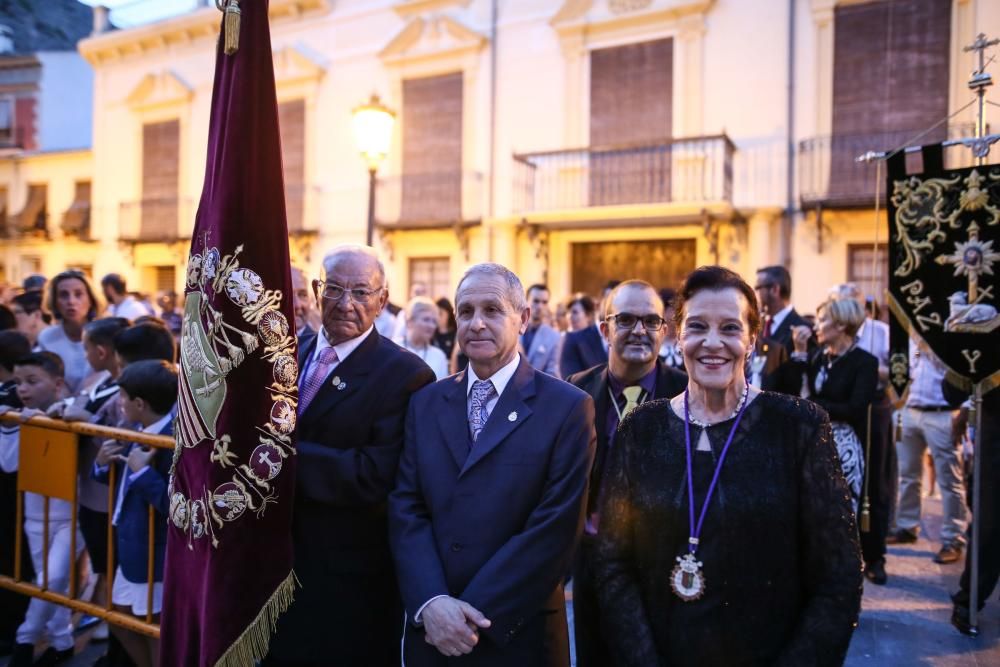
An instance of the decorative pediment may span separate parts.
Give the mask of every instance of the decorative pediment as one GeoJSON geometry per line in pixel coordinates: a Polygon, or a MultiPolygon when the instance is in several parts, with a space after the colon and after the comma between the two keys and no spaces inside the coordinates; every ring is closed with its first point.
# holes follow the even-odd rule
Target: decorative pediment
{"type": "Polygon", "coordinates": [[[453,7],[460,7],[465,8],[470,4],[471,0],[402,0],[393,6],[394,11],[401,16],[406,17],[453,7]]]}
{"type": "Polygon", "coordinates": [[[484,48],[488,41],[487,37],[463,25],[453,18],[446,16],[424,17],[412,18],[403,29],[378,55],[388,65],[423,59],[453,57],[460,54],[479,51],[484,48]]]}
{"type": "Polygon", "coordinates": [[[318,80],[325,74],[327,67],[327,62],[322,56],[314,53],[304,46],[297,45],[283,48],[273,53],[273,58],[275,79],[278,85],[305,80],[318,80]]]}
{"type": "Polygon", "coordinates": [[[652,21],[657,22],[672,21],[690,15],[707,13],[716,0],[565,0],[562,6],[552,18],[550,24],[561,33],[591,31],[597,28],[613,28],[623,24],[652,21]]]}
{"type": "Polygon", "coordinates": [[[146,75],[140,82],[129,94],[126,99],[127,103],[136,110],[148,109],[154,107],[181,104],[189,101],[193,95],[193,88],[172,71],[167,70],[146,75]]]}

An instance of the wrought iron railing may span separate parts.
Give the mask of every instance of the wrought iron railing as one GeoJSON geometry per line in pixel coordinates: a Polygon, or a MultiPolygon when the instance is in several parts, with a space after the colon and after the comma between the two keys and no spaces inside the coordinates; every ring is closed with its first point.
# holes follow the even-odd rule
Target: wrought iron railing
{"type": "MultiPolygon", "coordinates": [[[[806,139],[799,143],[798,166],[800,198],[803,207],[814,207],[818,205],[830,208],[845,208],[874,206],[876,167],[875,163],[857,162],[855,158],[869,151],[889,151],[909,143],[922,133],[922,129],[823,136],[806,139]]],[[[932,144],[946,139],[969,137],[974,134],[975,127],[969,123],[935,129],[916,140],[916,144],[932,144]]],[[[945,148],[945,166],[957,168],[971,164],[971,152],[963,147],[945,148]]],[[[919,155],[912,154],[907,156],[908,165],[913,168],[921,164],[919,155]]],[[[881,182],[878,187],[884,201],[885,185],[881,182]]]]}
{"type": "Polygon", "coordinates": [[[190,199],[174,198],[149,198],[137,201],[120,203],[119,212],[119,239],[124,241],[139,242],[173,242],[189,237],[192,228],[195,209],[194,204],[190,199]]]}
{"type": "Polygon", "coordinates": [[[399,175],[379,178],[376,183],[375,215],[377,223],[384,226],[405,225],[447,226],[481,220],[483,213],[483,175],[478,172],[450,171],[399,175]]]}
{"type": "Polygon", "coordinates": [[[701,203],[731,201],[732,193],[734,145],[726,135],[663,140],[633,144],[514,154],[514,210],[519,213],[615,205],[654,203],[701,203]]]}

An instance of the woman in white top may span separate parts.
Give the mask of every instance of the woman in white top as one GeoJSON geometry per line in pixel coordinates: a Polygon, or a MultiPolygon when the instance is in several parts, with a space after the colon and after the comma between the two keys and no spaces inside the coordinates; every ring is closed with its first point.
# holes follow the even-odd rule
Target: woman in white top
{"type": "Polygon", "coordinates": [[[439,380],[448,376],[448,360],[443,351],[431,344],[438,327],[438,307],[430,298],[419,296],[411,299],[406,308],[406,332],[404,337],[396,340],[398,344],[420,357],[433,371],[439,380]]]}
{"type": "Polygon", "coordinates": [[[85,379],[92,375],[93,371],[86,359],[82,338],[83,326],[97,316],[98,304],[94,293],[84,274],[76,270],[67,270],[54,277],[49,284],[49,308],[56,322],[40,332],[37,341],[37,347],[41,350],[50,351],[60,356],[64,364],[66,384],[72,394],[78,393],[85,379]]]}

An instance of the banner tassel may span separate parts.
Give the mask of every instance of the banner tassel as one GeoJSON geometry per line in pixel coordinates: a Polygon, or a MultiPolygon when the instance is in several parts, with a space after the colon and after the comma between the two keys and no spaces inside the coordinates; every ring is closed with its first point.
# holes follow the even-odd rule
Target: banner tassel
{"type": "Polygon", "coordinates": [[[245,667],[255,665],[267,655],[271,637],[276,628],[278,618],[293,603],[295,589],[301,586],[293,570],[279,585],[253,621],[217,661],[214,667],[245,667]]]}
{"type": "Polygon", "coordinates": [[[239,49],[240,32],[241,12],[238,0],[229,0],[224,11],[224,53],[229,56],[235,54],[239,49]]]}

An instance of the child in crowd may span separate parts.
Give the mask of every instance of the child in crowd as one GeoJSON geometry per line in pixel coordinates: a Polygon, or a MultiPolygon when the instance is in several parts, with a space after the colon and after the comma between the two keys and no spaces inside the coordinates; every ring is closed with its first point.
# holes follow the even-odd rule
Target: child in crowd
{"type": "MultiPolygon", "coordinates": [[[[162,595],[163,562],[165,553],[168,504],[167,489],[172,453],[170,449],[157,449],[108,439],[101,447],[95,463],[94,476],[106,482],[110,465],[117,465],[117,492],[112,522],[116,527],[119,564],[114,577],[112,600],[118,610],[140,616],[152,613],[156,623],[161,609],[162,595]],[[153,555],[148,554],[149,525],[148,509],[151,505],[156,511],[153,555]],[[150,556],[154,565],[152,608],[148,608],[148,586],[147,567],[150,556]]],[[[118,381],[120,401],[126,422],[139,424],[144,433],[171,436],[177,392],[177,371],[172,363],[162,360],[143,360],[131,363],[122,371],[118,381]]],[[[155,667],[158,663],[158,640],[117,627],[112,629],[138,667],[155,667]]]]}
{"type": "MultiPolygon", "coordinates": [[[[16,523],[17,472],[0,472],[0,574],[12,576],[14,571],[15,543],[12,537],[23,528],[16,523]]],[[[22,405],[17,395],[13,371],[15,361],[29,354],[31,345],[29,339],[19,331],[0,331],[0,404],[15,410],[21,409],[22,405]]],[[[0,655],[7,655],[13,651],[16,629],[23,619],[29,600],[26,596],[4,589],[0,589],[0,655]]],[[[22,555],[22,576],[26,579],[32,579],[34,574],[30,564],[30,557],[26,550],[22,555]]]]}
{"type": "MultiPolygon", "coordinates": [[[[47,559],[48,590],[68,594],[71,561],[82,551],[82,536],[76,535],[77,554],[71,554],[70,544],[76,527],[72,521],[72,507],[68,501],[53,498],[48,501],[48,536],[45,535],[45,499],[38,494],[26,493],[24,503],[24,526],[38,584],[42,585],[44,559],[47,559]],[[47,540],[48,554],[43,553],[47,540]]],[[[16,643],[8,667],[27,667],[33,663],[34,644],[45,638],[49,645],[37,664],[56,665],[72,658],[74,646],[69,608],[32,598],[25,617],[16,634],[16,643]]],[[[51,352],[36,352],[21,358],[13,364],[18,396],[24,406],[21,414],[24,419],[41,414],[65,393],[64,366],[59,356],[51,352]]],[[[20,427],[4,424],[0,431],[0,466],[6,473],[18,470],[20,442],[20,427]]],[[[11,409],[7,406],[1,406],[0,413],[11,409]]]]}

